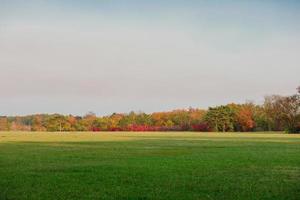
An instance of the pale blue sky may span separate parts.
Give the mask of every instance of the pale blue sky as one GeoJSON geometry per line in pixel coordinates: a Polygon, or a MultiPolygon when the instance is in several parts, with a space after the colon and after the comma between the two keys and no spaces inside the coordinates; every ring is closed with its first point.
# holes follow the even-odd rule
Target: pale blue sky
{"type": "Polygon", "coordinates": [[[143,111],[147,112],[168,110],[178,108],[196,107],[205,108],[216,105],[251,100],[257,103],[261,103],[265,94],[292,94],[300,83],[300,2],[284,0],[264,1],[237,1],[232,0],[214,1],[179,1],[103,0],[72,1],[68,0],[0,0],[0,115],[19,115],[35,113],[44,113],[83,114],[91,110],[100,115],[116,112],[143,111]]]}

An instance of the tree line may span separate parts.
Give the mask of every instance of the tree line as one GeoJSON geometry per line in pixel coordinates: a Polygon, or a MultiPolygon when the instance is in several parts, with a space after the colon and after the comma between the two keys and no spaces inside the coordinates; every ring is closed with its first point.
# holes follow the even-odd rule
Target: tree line
{"type": "Polygon", "coordinates": [[[207,110],[194,108],[175,110],[167,112],[156,112],[149,114],[141,112],[131,112],[126,114],[120,113],[114,113],[108,116],[97,117],[94,113],[89,113],[84,116],[79,116],[55,114],[40,114],[24,116],[0,116],[0,131],[93,131],[203,131],[230,132],[279,131],[285,131],[291,133],[300,133],[300,87],[298,87],[298,93],[290,96],[286,96],[274,95],[265,97],[265,102],[261,105],[257,105],[253,103],[236,104],[234,103],[208,108],[207,110]]]}

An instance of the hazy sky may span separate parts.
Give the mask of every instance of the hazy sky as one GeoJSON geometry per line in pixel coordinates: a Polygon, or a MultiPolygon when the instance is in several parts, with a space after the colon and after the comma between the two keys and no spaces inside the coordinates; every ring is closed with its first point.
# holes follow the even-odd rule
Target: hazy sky
{"type": "Polygon", "coordinates": [[[0,0],[0,115],[8,115],[42,113],[84,114],[90,110],[100,115],[116,112],[143,111],[147,112],[167,110],[178,108],[196,107],[205,108],[219,104],[252,100],[259,104],[266,94],[292,94],[300,83],[300,1],[278,0],[270,1],[208,0],[204,1],[196,0],[154,0],[148,1],[136,0],[0,0]]]}

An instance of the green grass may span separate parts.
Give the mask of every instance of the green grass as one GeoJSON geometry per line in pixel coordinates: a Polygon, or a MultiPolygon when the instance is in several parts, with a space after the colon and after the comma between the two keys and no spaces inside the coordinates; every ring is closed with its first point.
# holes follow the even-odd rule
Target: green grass
{"type": "Polygon", "coordinates": [[[300,199],[300,135],[253,133],[248,134],[236,133],[223,134],[219,133],[81,133],[13,133],[5,132],[0,134],[0,199],[26,199],[30,200],[41,199],[57,200],[62,199],[91,199],[152,200],[167,199],[173,200],[208,199],[250,199],[300,199]]]}

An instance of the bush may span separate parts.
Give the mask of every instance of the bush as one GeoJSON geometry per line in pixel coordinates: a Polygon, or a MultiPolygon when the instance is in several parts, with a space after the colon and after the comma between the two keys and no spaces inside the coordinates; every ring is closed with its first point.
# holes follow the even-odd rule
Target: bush
{"type": "Polygon", "coordinates": [[[203,122],[204,123],[196,124],[192,125],[192,129],[193,131],[206,132],[210,131],[209,125],[207,123],[203,122]]]}

